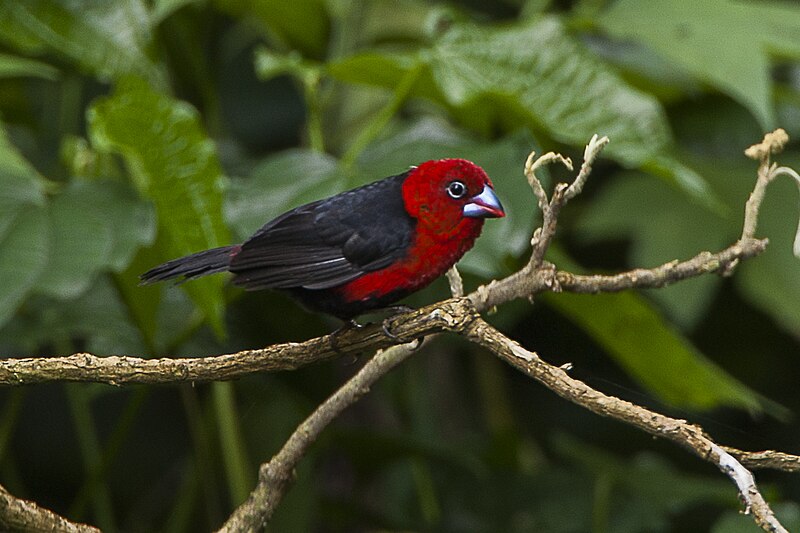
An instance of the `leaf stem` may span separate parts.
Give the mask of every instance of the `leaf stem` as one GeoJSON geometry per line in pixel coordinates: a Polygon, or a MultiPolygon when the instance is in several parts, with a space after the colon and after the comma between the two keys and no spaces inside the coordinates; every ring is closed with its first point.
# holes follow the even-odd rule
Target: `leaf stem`
{"type": "Polygon", "coordinates": [[[341,159],[341,163],[344,168],[350,168],[368,144],[372,142],[380,133],[399,109],[408,96],[421,71],[421,65],[416,65],[403,76],[396,88],[391,99],[386,104],[376,115],[374,119],[359,133],[341,159]]]}
{"type": "Polygon", "coordinates": [[[301,79],[304,89],[304,97],[308,113],[307,122],[307,132],[310,146],[314,151],[322,153],[325,151],[324,142],[321,107],[319,99],[319,88],[320,76],[316,69],[305,74],[301,79]]]}

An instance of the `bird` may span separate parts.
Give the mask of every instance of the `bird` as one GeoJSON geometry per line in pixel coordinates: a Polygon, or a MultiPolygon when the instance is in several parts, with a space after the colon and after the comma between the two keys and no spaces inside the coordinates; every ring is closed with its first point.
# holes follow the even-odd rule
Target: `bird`
{"type": "Polygon", "coordinates": [[[354,324],[354,318],[365,313],[383,309],[428,285],[454,265],[474,244],[482,229],[485,219],[504,217],[505,212],[488,176],[481,167],[465,159],[438,159],[424,162],[403,172],[339,194],[294,208],[266,223],[243,243],[215,248],[172,260],[151,269],[140,276],[141,285],[176,279],[181,282],[220,272],[232,272],[232,284],[247,290],[272,289],[286,292],[310,310],[325,313],[354,324]]]}

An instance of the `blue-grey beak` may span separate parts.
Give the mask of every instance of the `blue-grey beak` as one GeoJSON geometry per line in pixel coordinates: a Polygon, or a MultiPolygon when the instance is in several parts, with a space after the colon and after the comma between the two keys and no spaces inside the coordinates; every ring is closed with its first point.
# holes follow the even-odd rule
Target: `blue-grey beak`
{"type": "Polygon", "coordinates": [[[468,203],[464,205],[462,213],[464,217],[483,218],[495,218],[504,217],[505,213],[500,201],[491,187],[485,185],[481,193],[470,198],[468,203]]]}

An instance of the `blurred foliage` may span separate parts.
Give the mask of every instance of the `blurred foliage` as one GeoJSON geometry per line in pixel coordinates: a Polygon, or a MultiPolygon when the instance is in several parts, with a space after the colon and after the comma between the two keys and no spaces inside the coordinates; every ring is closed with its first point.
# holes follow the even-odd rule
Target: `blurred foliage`
{"type": "MultiPolygon", "coordinates": [[[[216,276],[177,287],[137,287],[139,273],[166,259],[243,239],[265,222],[292,207],[398,172],[429,158],[466,157],[488,170],[509,215],[491,223],[461,265],[469,289],[522,266],[538,213],[521,171],[528,151],[559,150],[579,161],[584,143],[596,132],[612,138],[583,195],[564,211],[551,261],[576,271],[611,271],[655,265],[725,246],[737,237],[756,167],[741,151],[778,124],[800,137],[800,7],[784,2],[737,3],[724,0],[652,2],[356,0],[45,0],[0,3],[0,352],[3,357],[64,354],[79,350],[149,356],[210,354],[317,336],[339,326],[334,320],[309,314],[279,293],[244,294],[216,276]]],[[[332,425],[312,448],[270,529],[277,531],[430,530],[461,531],[750,531],[755,526],[739,514],[735,490],[718,472],[667,444],[580,410],[463,342],[446,336],[385,378],[371,394],[332,425]]],[[[217,527],[256,482],[257,465],[273,455],[300,421],[356,368],[349,359],[227,384],[151,388],[59,385],[0,391],[0,481],[14,493],[109,531],[203,531],[217,527]]],[[[797,188],[786,179],[768,189],[758,233],[772,242],[765,255],[743,263],[730,280],[709,275],[660,290],[601,296],[548,295],[533,306],[514,301],[489,319],[552,363],[573,362],[575,376],[606,392],[700,423],[721,442],[751,449],[774,448],[799,453],[797,370],[800,340],[800,262],[790,251],[798,214],[797,188]]],[[[795,475],[758,474],[788,528],[798,527],[800,482],[795,475]]],[[[447,296],[442,281],[408,299],[413,306],[447,296]]],[[[795,142],[777,160],[798,167],[800,152],[795,142]]],[[[567,176],[554,167],[551,182],[567,176]]]]}

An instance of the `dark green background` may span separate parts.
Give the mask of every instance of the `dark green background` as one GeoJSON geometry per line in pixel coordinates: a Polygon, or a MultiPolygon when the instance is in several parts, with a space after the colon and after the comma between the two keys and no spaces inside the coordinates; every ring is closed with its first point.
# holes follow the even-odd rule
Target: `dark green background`
{"type": "MultiPolygon", "coordinates": [[[[80,352],[153,356],[214,354],[321,335],[339,326],[335,320],[309,314],[279,293],[242,293],[219,276],[180,286],[137,287],[138,274],[166,259],[243,239],[266,221],[293,206],[398,172],[429,158],[468,157],[489,171],[510,216],[487,224],[482,238],[460,264],[468,289],[521,267],[538,213],[521,171],[528,152],[558,150],[577,160],[594,132],[612,138],[582,195],[565,209],[550,259],[572,271],[611,272],[722,249],[737,238],[756,167],[741,151],[777,125],[800,137],[800,8],[791,2],[728,2],[723,0],[426,2],[419,0],[220,0],[6,1],[0,4],[0,351],[3,358],[80,352]]],[[[297,470],[297,481],[274,517],[273,531],[363,531],[367,530],[617,532],[662,531],[754,531],[732,484],[709,464],[634,429],[588,414],[460,339],[444,336],[380,381],[372,392],[327,429],[297,470]]],[[[118,388],[102,385],[52,385],[0,390],[0,482],[13,493],[108,531],[202,531],[218,527],[255,484],[258,464],[270,458],[301,420],[364,362],[341,358],[299,370],[221,384],[118,388]]],[[[800,260],[791,254],[800,204],[795,184],[783,177],[768,190],[758,234],[771,238],[767,253],[740,266],[731,279],[708,276],[661,290],[596,296],[553,294],[503,306],[489,320],[553,364],[574,363],[573,375],[600,390],[702,425],[718,442],[747,449],[775,448],[799,454],[800,260]]],[[[799,476],[759,471],[758,482],[788,528],[800,528],[799,476]]],[[[441,280],[409,300],[414,306],[447,296],[441,280]]],[[[793,143],[777,161],[800,167],[798,144],[793,143]]],[[[550,181],[570,177],[554,167],[550,181]]]]}

